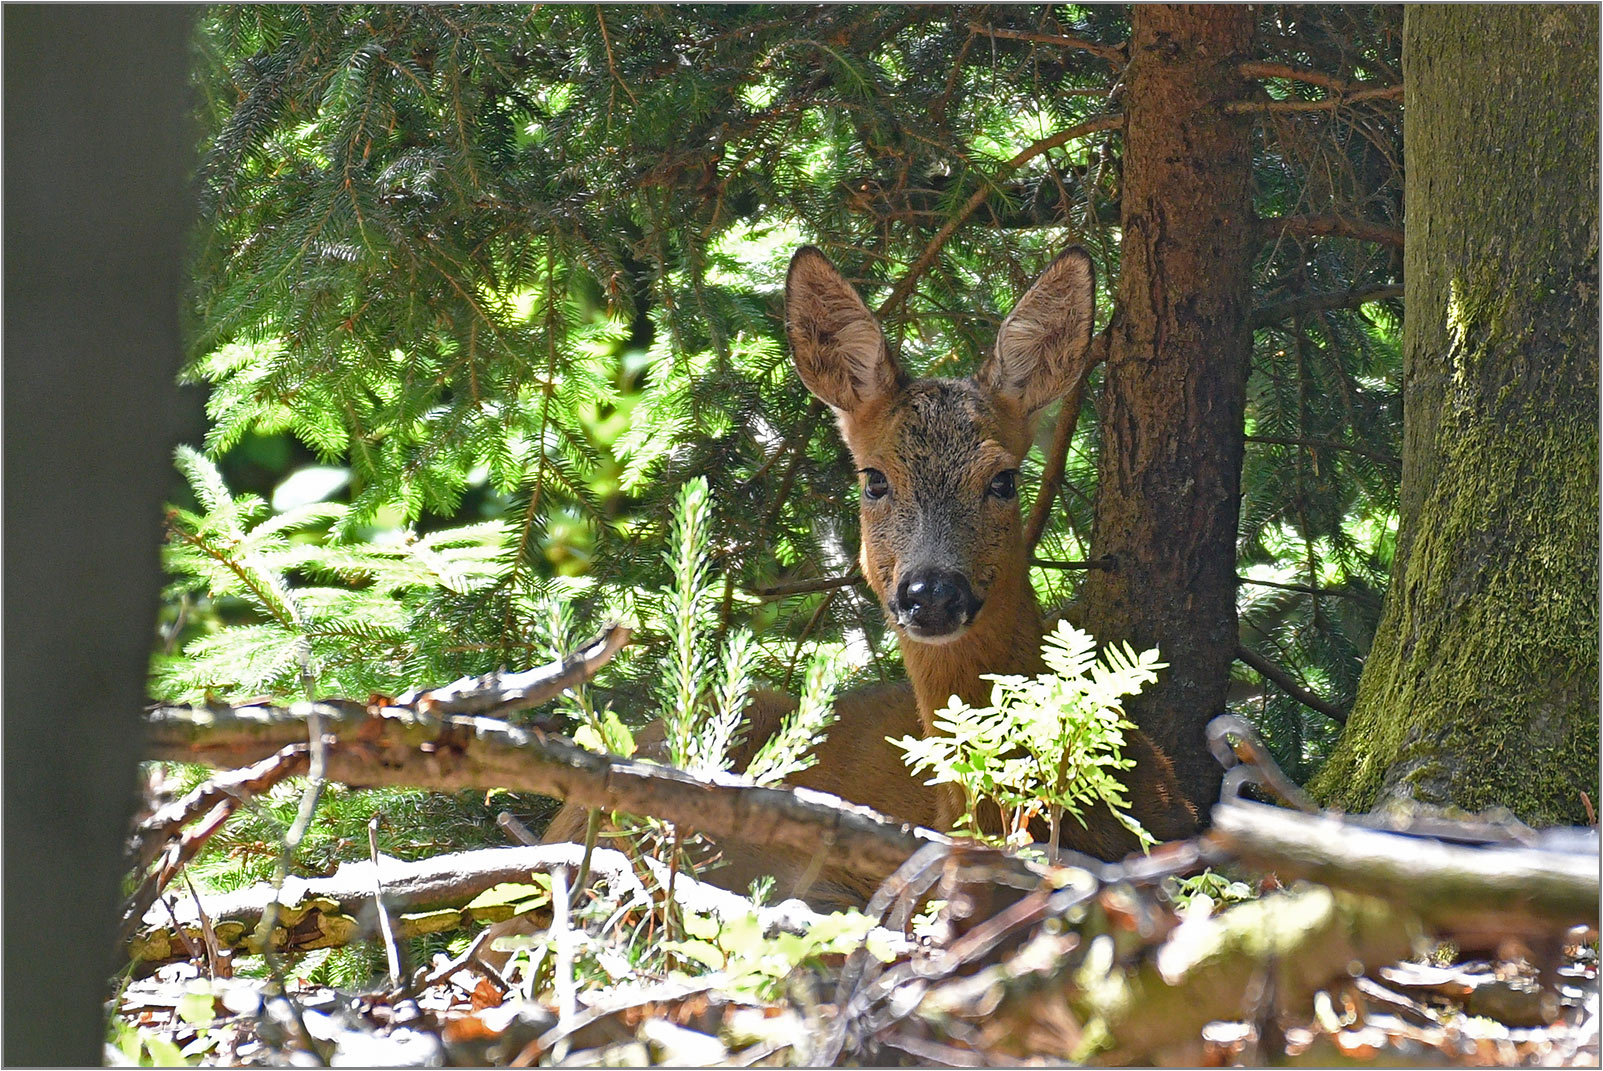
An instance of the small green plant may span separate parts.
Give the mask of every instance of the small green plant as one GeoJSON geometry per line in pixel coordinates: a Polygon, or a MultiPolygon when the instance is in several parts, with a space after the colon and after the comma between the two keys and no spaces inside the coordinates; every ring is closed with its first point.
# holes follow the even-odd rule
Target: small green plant
{"type": "Polygon", "coordinates": [[[1183,910],[1190,909],[1199,897],[1204,897],[1214,906],[1221,907],[1257,898],[1252,887],[1244,882],[1232,879],[1209,868],[1200,873],[1185,878],[1173,879],[1169,888],[1169,895],[1176,906],[1183,910]]]}
{"type": "MultiPolygon", "coordinates": [[[[673,585],[664,593],[662,622],[671,637],[672,648],[657,693],[659,712],[665,726],[669,760],[674,766],[702,776],[728,769],[730,753],[739,745],[743,714],[749,700],[760,651],[749,629],[730,629],[722,645],[717,643],[717,588],[709,578],[711,509],[708,482],[700,477],[685,484],[678,495],[671,541],[665,556],[673,572],[673,585]]],[[[810,753],[835,719],[831,702],[838,664],[825,653],[814,656],[800,704],[750,762],[746,774],[760,784],[773,784],[810,766],[815,761],[810,753]]]]}
{"type": "Polygon", "coordinates": [[[721,988],[729,992],[746,993],[766,1001],[779,998],[785,979],[797,968],[828,954],[845,955],[862,946],[884,963],[894,958],[891,950],[874,932],[873,920],[854,909],[820,917],[804,934],[782,933],[766,938],[758,915],[750,913],[721,922],[710,915],[686,914],[682,922],[686,940],[666,942],[664,947],[709,970],[722,972],[726,978],[721,988]]]}
{"type": "Polygon", "coordinates": [[[1062,621],[1043,641],[1043,657],[1051,671],[1032,678],[1019,675],[986,675],[994,683],[991,706],[974,708],[955,698],[935,716],[936,733],[924,739],[908,737],[891,741],[906,751],[906,760],[915,773],[930,773],[929,784],[955,783],[963,793],[965,809],[958,828],[981,836],[977,814],[984,803],[999,807],[1003,820],[1002,843],[1019,848],[1031,842],[1029,823],[1043,814],[1049,818],[1054,846],[1064,812],[1084,824],[1085,809],[1101,801],[1146,846],[1154,841],[1128,812],[1129,803],[1118,773],[1135,764],[1121,755],[1126,731],[1135,728],[1124,716],[1121,701],[1156,679],[1156,671],[1165,667],[1154,648],[1137,656],[1127,645],[1108,648],[1099,663],[1091,635],[1062,621]]]}

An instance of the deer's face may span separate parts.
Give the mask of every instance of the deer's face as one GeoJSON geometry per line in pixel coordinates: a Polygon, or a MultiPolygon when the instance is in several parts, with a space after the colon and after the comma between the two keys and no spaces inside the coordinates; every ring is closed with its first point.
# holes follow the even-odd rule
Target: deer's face
{"type": "Polygon", "coordinates": [[[1027,416],[1010,400],[992,396],[974,380],[919,380],[906,385],[873,412],[841,416],[842,432],[860,470],[861,568],[890,616],[905,636],[923,642],[944,642],[958,637],[981,611],[991,588],[1017,580],[1024,559],[1016,475],[1030,440],[1027,416]]]}
{"type": "Polygon", "coordinates": [[[904,639],[937,644],[958,639],[982,612],[990,592],[1020,582],[1027,564],[1017,494],[1017,471],[1031,441],[1031,417],[1085,373],[1093,314],[1093,276],[1088,256],[1074,249],[1059,257],[1002,324],[996,350],[972,379],[907,380],[887,351],[880,328],[857,294],[818,251],[809,247],[795,254],[787,285],[788,330],[798,371],[811,391],[833,408],[860,473],[861,568],[904,639]]]}

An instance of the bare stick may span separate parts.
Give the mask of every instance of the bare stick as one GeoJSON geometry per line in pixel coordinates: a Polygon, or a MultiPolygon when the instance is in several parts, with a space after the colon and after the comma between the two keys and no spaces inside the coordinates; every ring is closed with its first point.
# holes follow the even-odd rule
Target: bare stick
{"type": "Polygon", "coordinates": [[[443,687],[400,697],[398,702],[403,705],[415,705],[418,710],[441,714],[463,714],[492,715],[537,706],[590,679],[630,640],[632,633],[628,627],[615,623],[607,626],[600,636],[566,659],[520,673],[493,673],[477,677],[465,677],[443,687]]]}
{"type": "Polygon", "coordinates": [[[995,38],[1018,40],[1084,51],[1103,59],[1116,69],[1122,68],[1126,62],[1124,46],[1108,46],[1082,38],[1057,34],[1037,33],[970,23],[968,28],[975,33],[995,38]]]}
{"type": "Polygon", "coordinates": [[[1402,297],[1403,289],[1402,285],[1377,284],[1338,292],[1306,294],[1255,308],[1251,316],[1251,323],[1254,328],[1266,327],[1302,314],[1330,310],[1357,307],[1367,303],[1402,297]]]}
{"type": "Polygon", "coordinates": [[[399,988],[401,981],[401,966],[399,949],[384,900],[383,889],[376,836],[380,818],[379,814],[374,814],[367,824],[372,865],[373,897],[386,955],[392,988],[399,988]]]}
{"type": "Polygon", "coordinates": [[[1332,215],[1294,217],[1266,217],[1258,221],[1260,236],[1289,235],[1309,237],[1331,236],[1347,238],[1398,247],[1403,246],[1403,230],[1386,225],[1332,215]]]}
{"type": "Polygon", "coordinates": [[[1301,704],[1341,724],[1346,724],[1347,712],[1319,697],[1304,687],[1287,671],[1245,646],[1237,646],[1236,658],[1276,685],[1301,704]]]}
{"type": "Polygon", "coordinates": [[[1065,472],[1067,454],[1076,430],[1086,383],[1092,369],[1105,358],[1107,347],[1107,335],[1105,331],[1093,348],[1093,354],[1083,373],[1064,398],[1053,433],[1039,490],[1026,526],[1025,535],[1026,552],[1033,552],[1044,531],[1065,472]]]}
{"type": "Polygon", "coordinates": [[[185,874],[185,885],[195,907],[203,940],[205,944],[210,971],[210,977],[215,978],[220,977],[222,967],[221,946],[211,922],[209,914],[205,911],[193,882],[185,874]]]}
{"type": "Polygon", "coordinates": [[[1264,79],[1268,78],[1302,82],[1341,92],[1349,92],[1373,87],[1368,83],[1351,81],[1316,69],[1269,62],[1251,61],[1240,64],[1238,70],[1243,77],[1249,79],[1264,79]]]}
{"type": "MultiPolygon", "coordinates": [[[[571,1022],[577,1013],[577,998],[573,968],[572,932],[569,917],[570,902],[566,868],[555,867],[550,870],[552,897],[552,911],[551,934],[554,945],[555,988],[558,1010],[557,1029],[571,1022]]],[[[569,1045],[569,1038],[565,1034],[553,1049],[553,1061],[559,1063],[566,1058],[569,1045]]]]}
{"type": "Polygon", "coordinates": [[[131,869],[141,870],[153,861],[163,845],[177,835],[184,826],[227,800],[239,801],[265,791],[284,778],[301,772],[305,768],[306,754],[291,750],[283,751],[244,769],[220,773],[199,785],[180,799],[166,804],[139,823],[132,836],[129,853],[132,858],[131,869]]]}
{"type": "Polygon", "coordinates": [[[1306,815],[1237,799],[1214,808],[1209,838],[1223,851],[1252,865],[1272,869],[1283,878],[1303,877],[1334,887],[1382,897],[1411,910],[1439,932],[1470,936],[1558,932],[1574,924],[1596,924],[1598,916],[1598,854],[1595,840],[1590,851],[1565,852],[1523,848],[1466,847],[1433,838],[1377,831],[1329,814],[1306,815]]]}
{"type": "Polygon", "coordinates": [[[120,936],[126,941],[133,933],[141,918],[185,864],[195,856],[208,839],[222,827],[237,807],[238,800],[227,799],[218,803],[196,827],[187,831],[169,847],[166,858],[158,868],[148,875],[135,892],[124,904],[120,936]]]}
{"type": "Polygon", "coordinates": [[[787,582],[751,590],[750,594],[766,600],[780,599],[795,595],[825,592],[866,583],[865,578],[859,573],[855,571],[847,575],[835,577],[825,577],[787,582]]]}
{"type": "Polygon", "coordinates": [[[1331,110],[1346,105],[1374,100],[1401,100],[1403,95],[1403,87],[1400,83],[1374,86],[1366,86],[1349,93],[1334,93],[1317,100],[1298,99],[1233,101],[1224,104],[1224,112],[1234,114],[1301,112],[1331,110]]]}
{"type": "MultiPolygon", "coordinates": [[[[992,188],[986,181],[980,185],[958,211],[946,221],[878,309],[878,315],[883,318],[903,302],[916,286],[919,279],[930,266],[941,249],[961,225],[984,203],[992,188]]],[[[1001,170],[1012,171],[1039,155],[1077,138],[1098,132],[1123,127],[1124,117],[1121,113],[1095,117],[1032,144],[1002,165],[1001,170]]]]}

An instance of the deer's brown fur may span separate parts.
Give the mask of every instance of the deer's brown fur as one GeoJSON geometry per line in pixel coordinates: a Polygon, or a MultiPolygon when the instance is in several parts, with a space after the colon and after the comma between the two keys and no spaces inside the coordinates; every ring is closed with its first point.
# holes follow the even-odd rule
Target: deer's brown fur
{"type": "MultiPolygon", "coordinates": [[[[1028,576],[1028,553],[1012,479],[1031,445],[1033,417],[1087,373],[1094,309],[1094,274],[1087,254],[1073,248],[1055,260],[1002,324],[994,351],[972,378],[911,380],[891,356],[881,329],[857,293],[819,251],[808,246],[794,256],[787,282],[787,329],[798,374],[812,392],[830,406],[863,477],[861,566],[899,635],[910,683],[848,693],[837,699],[838,722],[818,752],[818,763],[793,783],[838,795],[919,825],[948,825],[958,814],[955,794],[939,793],[913,777],[886,738],[932,733],[934,715],[953,694],[974,705],[987,703],[991,686],[981,673],[1041,673],[1043,622],[1028,576]]],[[[1160,840],[1191,834],[1196,818],[1179,791],[1167,758],[1137,731],[1126,743],[1136,765],[1127,776],[1133,813],[1160,840]]],[[[810,859],[777,859],[761,845],[725,844],[728,869],[716,880],[735,889],[762,872],[777,872],[779,894],[788,895],[786,880],[809,871],[810,859]]],[[[1137,847],[1134,840],[1104,807],[1087,814],[1087,827],[1066,818],[1061,837],[1064,845],[1111,860],[1137,847]]],[[[793,700],[766,692],[752,703],[743,761],[774,731],[793,700]]],[[[830,871],[826,860],[808,897],[822,901],[861,900],[872,891],[859,878],[830,871]]],[[[552,822],[546,840],[576,839],[584,829],[584,812],[569,806],[552,822]]],[[[645,754],[661,748],[661,730],[653,726],[641,736],[645,754]]]]}

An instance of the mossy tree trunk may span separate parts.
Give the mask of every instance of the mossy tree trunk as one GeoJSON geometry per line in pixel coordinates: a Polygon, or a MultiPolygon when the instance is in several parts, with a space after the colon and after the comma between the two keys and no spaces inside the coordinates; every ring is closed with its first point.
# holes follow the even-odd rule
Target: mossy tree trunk
{"type": "Polygon", "coordinates": [[[1222,709],[1237,640],[1235,566],[1246,376],[1250,351],[1249,284],[1254,244],[1249,123],[1221,106],[1248,91],[1237,65],[1251,57],[1254,11],[1242,5],[1137,5],[1133,10],[1127,84],[1121,270],[1101,408],[1103,441],[1092,543],[1097,554],[1113,558],[1114,569],[1089,573],[1085,582],[1086,627],[1102,642],[1128,641],[1138,650],[1156,645],[1170,668],[1127,708],[1144,730],[1169,753],[1183,789],[1204,814],[1217,797],[1220,769],[1206,748],[1202,728],[1222,709]]]}
{"type": "Polygon", "coordinates": [[[1502,804],[1532,823],[1584,821],[1583,791],[1598,805],[1599,361],[1598,8],[1578,5],[1411,6],[1404,17],[1406,206],[1405,438],[1399,542],[1392,587],[1343,740],[1313,786],[1324,801],[1359,811],[1398,795],[1478,810],[1502,804]]]}

